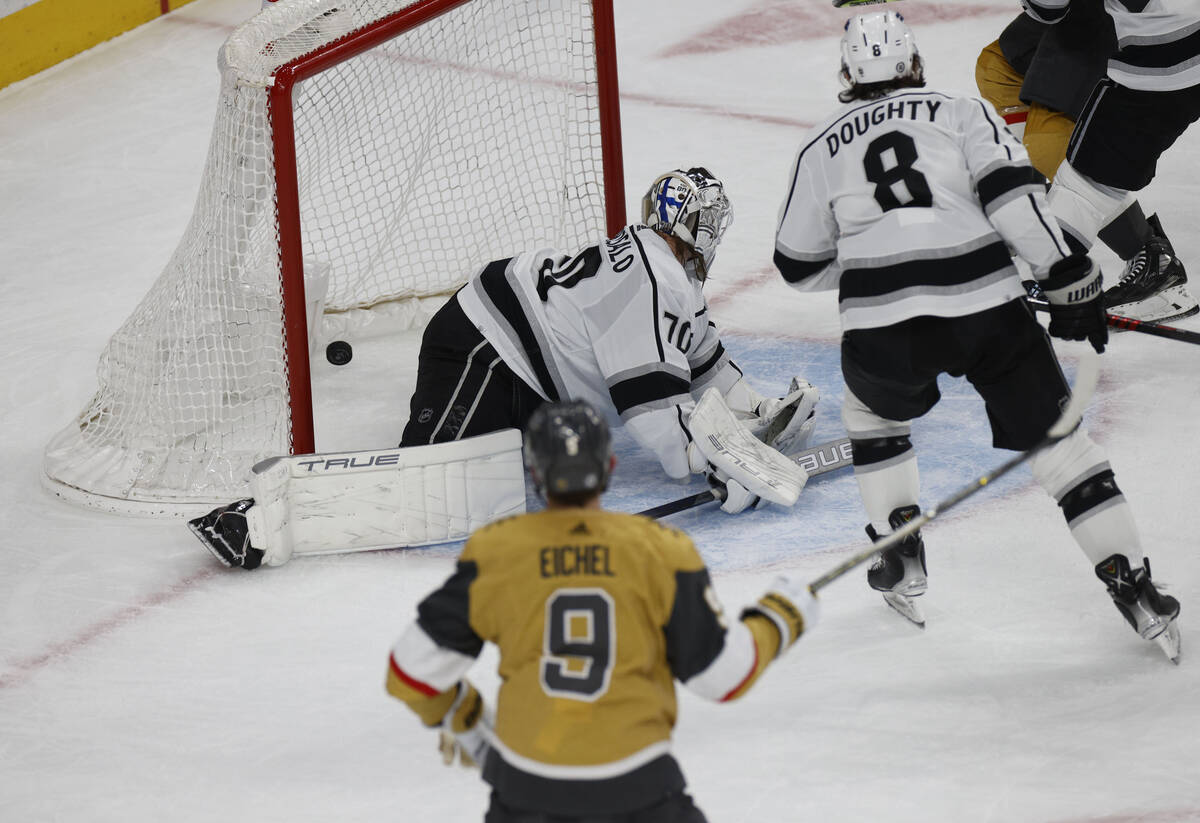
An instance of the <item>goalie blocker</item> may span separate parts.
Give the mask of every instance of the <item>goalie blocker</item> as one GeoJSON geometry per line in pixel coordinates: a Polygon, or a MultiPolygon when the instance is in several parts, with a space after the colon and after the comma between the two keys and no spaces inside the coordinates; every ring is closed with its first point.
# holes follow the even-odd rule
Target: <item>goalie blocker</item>
{"type": "Polygon", "coordinates": [[[433,544],[461,539],[490,521],[525,511],[525,491],[520,432],[514,428],[444,444],[373,451],[303,455],[271,458],[255,465],[250,485],[253,497],[226,505],[188,523],[190,528],[207,548],[225,565],[252,569],[262,565],[283,565],[294,555],[339,553],[433,544]]]}

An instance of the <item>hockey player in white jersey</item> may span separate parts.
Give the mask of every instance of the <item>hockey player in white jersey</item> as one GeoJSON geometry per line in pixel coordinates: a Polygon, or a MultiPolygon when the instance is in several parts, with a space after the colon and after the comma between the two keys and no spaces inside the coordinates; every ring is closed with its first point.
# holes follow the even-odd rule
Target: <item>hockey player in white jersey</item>
{"type": "Polygon", "coordinates": [[[255,467],[251,498],[225,505],[189,523],[197,536],[224,564],[246,568],[284,563],[295,553],[327,553],[446,541],[465,534],[493,518],[524,509],[524,492],[503,433],[524,429],[532,413],[546,401],[586,400],[623,423],[638,443],[654,453],[671,478],[702,472],[719,491],[725,513],[738,513],[763,501],[793,505],[808,475],[782,454],[805,447],[815,424],[816,388],[796,377],[784,398],[766,398],[751,387],[727,354],[709,314],[702,290],[733,212],[721,182],[702,167],[659,175],[643,199],[643,219],[596,245],[568,253],[544,247],[484,265],[428,322],[420,348],[417,379],[400,447],[386,452],[277,458],[255,467]]]}
{"type": "MultiPolygon", "coordinates": [[[[1200,3],[1193,0],[1104,0],[1104,5],[1114,24],[1118,48],[1108,61],[1107,76],[1098,82],[1076,123],[1063,163],[1059,166],[1047,201],[1075,250],[1085,250],[1136,202],[1133,194],[1153,181],[1160,156],[1200,117],[1200,3]]],[[[1141,246],[1129,260],[1120,281],[1106,292],[1105,302],[1115,313],[1140,319],[1166,321],[1192,315],[1200,311],[1200,305],[1186,288],[1187,275],[1157,219],[1141,222],[1141,246]]],[[[1056,25],[1070,14],[1073,0],[1022,0],[1030,18],[1056,25]]]]}
{"type": "MultiPolygon", "coordinates": [[[[656,179],[643,199],[643,220],[599,244],[568,253],[546,247],[485,265],[430,322],[423,338],[417,381],[401,445],[411,446],[448,441],[505,427],[522,428],[533,410],[546,400],[583,399],[619,419],[639,444],[655,453],[668,476],[679,479],[703,468],[688,425],[692,410],[707,388],[716,387],[731,410],[760,430],[786,406],[794,424],[770,444],[787,452],[803,445],[811,434],[817,390],[797,377],[787,398],[766,398],[752,388],[724,349],[702,292],[724,233],[732,220],[732,209],[721,182],[704,168],[671,171],[656,179]]],[[[730,489],[725,511],[739,510],[749,503],[744,493],[730,489]]]]}
{"type": "MultiPolygon", "coordinates": [[[[1009,249],[1027,261],[1050,301],[1050,335],[1089,342],[1101,352],[1107,340],[1099,271],[1085,254],[1071,254],[1044,201],[1044,188],[1024,149],[989,104],[980,99],[925,90],[923,66],[912,33],[897,13],[890,11],[851,18],[842,41],[843,106],[812,129],[799,150],[777,232],[774,260],[786,281],[799,290],[837,289],[843,330],[844,422],[852,442],[855,473],[874,540],[919,514],[917,457],[910,441],[911,420],[926,413],[939,400],[938,374],[966,377],[984,399],[996,447],[1024,451],[1042,440],[1070,393],[1048,337],[1031,312],[1009,249]]],[[[1119,610],[1144,638],[1160,640],[1169,656],[1178,658],[1177,601],[1154,588],[1134,520],[1102,450],[1080,429],[1032,459],[1033,475],[1057,501],[1074,537],[1109,590],[1119,610]]],[[[925,550],[920,533],[882,554],[868,572],[868,581],[898,611],[923,626],[915,598],[927,589],[925,550]]]]}

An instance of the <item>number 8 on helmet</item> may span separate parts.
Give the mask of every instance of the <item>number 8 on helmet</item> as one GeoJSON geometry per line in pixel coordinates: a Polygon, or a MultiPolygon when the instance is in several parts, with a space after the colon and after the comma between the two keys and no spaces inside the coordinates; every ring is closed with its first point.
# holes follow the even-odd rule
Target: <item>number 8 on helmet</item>
{"type": "Polygon", "coordinates": [[[879,96],[897,84],[919,87],[924,85],[923,65],[917,49],[914,36],[900,14],[894,11],[887,11],[853,17],[847,21],[841,45],[842,59],[840,76],[844,89],[838,96],[842,102],[879,96]],[[878,96],[870,93],[877,84],[888,84],[886,88],[880,85],[878,96]]]}

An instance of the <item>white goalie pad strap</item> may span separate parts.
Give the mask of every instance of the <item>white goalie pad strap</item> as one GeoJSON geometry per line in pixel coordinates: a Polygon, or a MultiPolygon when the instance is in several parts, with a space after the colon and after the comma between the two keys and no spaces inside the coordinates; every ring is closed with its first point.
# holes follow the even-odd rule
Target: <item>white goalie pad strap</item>
{"type": "Polygon", "coordinates": [[[796,502],[807,480],[808,472],[779,452],[756,439],[747,427],[738,421],[717,389],[708,389],[687,420],[696,446],[707,461],[755,495],[779,505],[790,506],[796,502]]]}
{"type": "Polygon", "coordinates": [[[247,513],[252,545],[264,551],[264,564],[284,564],[294,554],[323,554],[431,544],[461,539],[490,521],[525,511],[524,471],[519,430],[510,429],[444,444],[373,451],[319,454],[272,458],[255,466],[250,488],[256,504],[247,513]]]}

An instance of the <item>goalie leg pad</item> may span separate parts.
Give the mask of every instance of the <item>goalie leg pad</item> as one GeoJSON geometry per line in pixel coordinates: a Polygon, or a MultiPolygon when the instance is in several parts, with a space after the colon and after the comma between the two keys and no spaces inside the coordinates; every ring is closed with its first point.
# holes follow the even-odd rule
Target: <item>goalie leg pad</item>
{"type": "Polygon", "coordinates": [[[711,388],[705,392],[689,418],[688,424],[697,448],[708,462],[751,493],[779,505],[790,506],[796,502],[807,480],[807,472],[797,464],[753,436],[749,429],[739,422],[728,407],[719,391],[711,388]]]}
{"type": "Polygon", "coordinates": [[[447,443],[370,452],[333,453],[271,458],[255,466],[250,486],[256,503],[247,513],[250,542],[264,552],[263,563],[281,566],[295,554],[327,554],[430,544],[462,539],[488,522],[525,511],[525,490],[520,431],[507,430],[447,443]]]}

